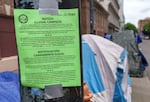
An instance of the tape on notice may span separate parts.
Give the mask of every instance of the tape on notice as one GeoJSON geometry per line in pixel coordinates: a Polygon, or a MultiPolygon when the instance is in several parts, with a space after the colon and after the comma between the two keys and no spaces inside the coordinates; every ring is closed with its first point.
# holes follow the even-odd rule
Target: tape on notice
{"type": "Polygon", "coordinates": [[[44,93],[44,99],[49,100],[47,99],[52,99],[59,98],[64,96],[63,89],[61,84],[56,84],[58,85],[53,85],[45,86],[44,93]]]}
{"type": "Polygon", "coordinates": [[[39,13],[42,14],[47,14],[58,15],[58,2],[60,1],[56,0],[39,0],[39,13]]]}

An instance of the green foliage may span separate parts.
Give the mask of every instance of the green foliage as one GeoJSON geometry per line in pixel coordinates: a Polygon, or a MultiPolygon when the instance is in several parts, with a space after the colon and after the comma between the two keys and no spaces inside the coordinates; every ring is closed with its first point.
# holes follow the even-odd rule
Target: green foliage
{"type": "Polygon", "coordinates": [[[124,26],[125,29],[128,30],[133,30],[135,34],[136,33],[138,32],[138,30],[134,24],[130,23],[126,23],[124,26]]]}
{"type": "Polygon", "coordinates": [[[148,22],[144,25],[143,29],[143,33],[146,35],[150,36],[150,22],[148,22]]]}

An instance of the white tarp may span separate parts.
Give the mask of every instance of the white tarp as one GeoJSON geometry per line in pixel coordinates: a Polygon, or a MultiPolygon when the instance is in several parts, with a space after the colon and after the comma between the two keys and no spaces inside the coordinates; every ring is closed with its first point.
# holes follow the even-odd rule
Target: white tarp
{"type": "MultiPolygon", "coordinates": [[[[117,66],[118,67],[122,68],[123,72],[123,78],[121,80],[121,84],[122,90],[124,94],[124,98],[127,100],[126,102],[130,102],[129,100],[132,98],[129,98],[131,91],[128,90],[128,60],[126,54],[123,52],[125,52],[124,48],[123,48],[116,44],[110,41],[99,36],[87,34],[82,36],[84,40],[88,43],[91,48],[96,55],[96,61],[99,68],[99,72],[100,72],[105,89],[105,91],[103,92],[99,92],[104,96],[105,100],[104,102],[113,102],[114,94],[116,89],[115,88],[116,85],[115,85],[117,81],[117,76],[116,74],[117,70],[117,66]],[[123,63],[122,61],[123,59],[123,63]]],[[[94,102],[98,102],[100,101],[95,101],[99,99],[95,97],[93,98],[94,102]]],[[[126,101],[119,101],[121,102],[125,102],[126,101]]]]}

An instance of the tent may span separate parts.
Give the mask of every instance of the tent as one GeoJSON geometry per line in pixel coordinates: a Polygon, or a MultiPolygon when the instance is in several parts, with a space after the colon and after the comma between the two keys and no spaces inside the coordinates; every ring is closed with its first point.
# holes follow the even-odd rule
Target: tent
{"type": "Polygon", "coordinates": [[[88,86],[90,91],[93,93],[93,97],[92,100],[97,100],[97,102],[99,101],[100,102],[105,102],[105,101],[107,98],[101,94],[104,90],[104,87],[101,75],[99,72],[99,69],[95,59],[95,54],[91,49],[85,40],[82,40],[82,54],[83,70],[83,74],[84,80],[88,86]]]}
{"type": "MultiPolygon", "coordinates": [[[[108,40],[98,36],[94,35],[86,34],[87,35],[83,35],[82,37],[87,44],[89,45],[92,51],[95,55],[96,64],[97,64],[101,78],[102,84],[103,82],[104,90],[102,91],[100,91],[96,93],[93,93],[94,95],[93,99],[94,101],[95,102],[99,102],[98,99],[101,98],[100,95],[101,95],[105,96],[103,97],[105,101],[100,101],[103,102],[130,102],[131,98],[127,98],[130,96],[131,96],[131,90],[129,93],[128,88],[128,68],[127,55],[127,51],[118,45],[108,40]]],[[[90,57],[84,58],[84,53],[88,53],[86,49],[85,51],[83,46],[82,51],[83,49],[82,55],[83,53],[83,74],[88,74],[84,71],[85,67],[87,70],[89,65],[87,67],[87,69],[84,65],[86,61],[86,60],[90,59],[90,57]]],[[[90,84],[94,84],[89,81],[88,77],[84,77],[84,78],[87,82],[88,80],[90,84]]],[[[93,88],[92,85],[87,84],[89,85],[89,89],[93,92],[92,88],[93,88]]],[[[89,62],[87,63],[90,64],[89,62]]]]}

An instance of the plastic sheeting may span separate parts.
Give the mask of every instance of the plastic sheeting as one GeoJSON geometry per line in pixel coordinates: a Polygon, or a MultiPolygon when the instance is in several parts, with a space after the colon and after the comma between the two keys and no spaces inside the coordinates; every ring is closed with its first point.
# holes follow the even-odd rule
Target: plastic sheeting
{"type": "Polygon", "coordinates": [[[112,40],[112,35],[111,34],[107,34],[103,37],[109,40],[112,40]]]}
{"type": "Polygon", "coordinates": [[[142,42],[142,41],[141,37],[137,34],[135,36],[135,40],[137,44],[143,43],[142,42]]]}
{"type": "MultiPolygon", "coordinates": [[[[140,50],[139,52],[140,57],[141,56],[142,65],[141,66],[143,72],[148,65],[148,63],[144,55],[140,50]]],[[[141,37],[137,34],[136,33],[135,38],[136,44],[138,44],[142,43],[142,41],[141,37]]]]}
{"type": "Polygon", "coordinates": [[[112,34],[112,41],[116,43],[117,44],[118,44],[124,48],[128,51],[128,56],[129,66],[129,70],[130,76],[141,77],[143,76],[143,72],[141,66],[142,68],[142,61],[139,49],[137,44],[136,41],[138,42],[142,42],[137,39],[139,38],[135,39],[136,36],[132,33],[134,32],[128,31],[123,31],[125,32],[116,33],[112,34]]]}
{"type": "Polygon", "coordinates": [[[3,72],[1,73],[0,74],[0,102],[20,102],[20,98],[19,83],[19,78],[18,74],[11,72],[3,72]]]}
{"type": "Polygon", "coordinates": [[[99,70],[95,59],[95,55],[92,51],[87,43],[83,40],[82,43],[82,53],[83,69],[83,77],[89,87],[90,90],[94,93],[96,93],[104,91],[104,88],[100,73],[99,74],[99,70]]]}
{"type": "Polygon", "coordinates": [[[146,68],[146,66],[147,68],[149,64],[148,63],[144,55],[140,50],[139,53],[141,57],[142,64],[141,67],[143,72],[146,68]]]}
{"type": "MultiPolygon", "coordinates": [[[[100,101],[101,102],[131,102],[128,100],[131,100],[131,91],[127,89],[129,88],[128,81],[128,65],[127,56],[127,52],[125,49],[114,43],[99,36],[87,34],[82,36],[84,40],[88,43],[90,47],[95,54],[95,58],[101,75],[105,90],[102,92],[97,93],[99,94],[93,95],[95,96],[94,99],[96,99],[92,102],[99,102],[99,100],[97,99],[102,98],[98,96],[101,94],[102,94],[105,101],[100,101]],[[123,71],[118,70],[119,68],[123,71]]],[[[84,70],[84,67],[83,68],[84,70]]]]}
{"type": "MultiPolygon", "coordinates": [[[[101,95],[102,93],[105,99],[105,102],[111,102],[113,97],[114,88],[115,82],[115,76],[110,67],[109,66],[109,65],[106,60],[104,55],[103,55],[101,51],[97,45],[91,37],[87,35],[84,35],[83,37],[88,43],[88,44],[92,50],[95,54],[96,63],[97,63],[99,69],[99,73],[101,74],[103,82],[105,89],[103,92],[98,92],[100,93],[98,95],[101,93],[101,95]],[[108,74],[109,72],[109,76],[108,74]]],[[[98,97],[94,97],[94,100],[96,100],[100,98],[97,96],[98,97]]]]}

